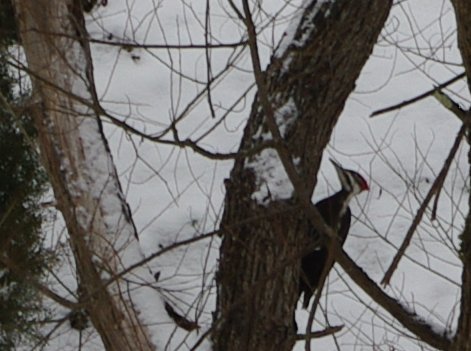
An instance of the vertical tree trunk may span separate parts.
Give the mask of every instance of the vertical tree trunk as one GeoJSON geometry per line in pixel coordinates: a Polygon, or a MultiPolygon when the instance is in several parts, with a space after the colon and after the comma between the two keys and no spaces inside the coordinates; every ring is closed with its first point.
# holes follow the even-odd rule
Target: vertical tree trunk
{"type": "MultiPolygon", "coordinates": [[[[463,264],[460,314],[456,333],[452,348],[453,351],[471,351],[471,195],[469,198],[469,211],[465,223],[465,227],[461,237],[461,257],[463,264]]],[[[467,76],[468,88],[471,89],[471,2],[467,0],[453,0],[452,2],[455,9],[458,35],[458,44],[467,76]]],[[[471,146],[470,129],[469,131],[470,124],[469,120],[465,120],[467,127],[467,141],[471,146]]],[[[469,172],[469,176],[471,180],[471,149],[468,154],[469,172]]],[[[471,117],[468,111],[468,119],[471,117]]]]}
{"type": "Polygon", "coordinates": [[[92,69],[81,7],[79,0],[14,0],[22,43],[24,48],[33,85],[33,96],[37,104],[33,117],[38,131],[42,156],[51,180],[58,206],[64,217],[68,230],[77,268],[81,293],[81,301],[100,335],[107,350],[150,350],[154,348],[145,329],[139,322],[137,313],[128,299],[121,280],[105,286],[103,282],[118,273],[133,259],[139,259],[137,234],[120,186],[108,146],[104,137],[98,116],[92,108],[94,86],[92,69]]]}
{"type": "MultiPolygon", "coordinates": [[[[236,161],[226,186],[227,191],[224,216],[222,221],[223,239],[218,277],[218,297],[213,339],[215,351],[242,350],[291,350],[295,341],[293,318],[298,289],[299,263],[306,237],[304,216],[292,194],[292,188],[285,174],[276,151],[268,148],[254,155],[242,156],[267,142],[274,142],[265,122],[265,113],[257,96],[240,147],[241,157],[236,161]]],[[[270,102],[285,145],[305,185],[305,190],[312,194],[323,151],[347,99],[363,66],[370,55],[391,7],[391,1],[362,1],[313,1],[302,9],[294,24],[295,31],[286,33],[265,74],[270,102]]]]}
{"type": "Polygon", "coordinates": [[[465,69],[468,79],[469,88],[471,85],[471,25],[470,21],[471,15],[471,3],[466,0],[451,0],[455,10],[457,27],[458,37],[458,47],[460,51],[465,69]]]}
{"type": "MultiPolygon", "coordinates": [[[[461,303],[457,329],[451,348],[452,351],[471,351],[471,210],[467,215],[463,232],[461,235],[461,258],[463,265],[461,292],[461,303]]],[[[471,165],[471,149],[468,153],[468,163],[471,165]]],[[[470,210],[471,208],[471,195],[468,202],[470,210]]],[[[471,180],[471,166],[470,167],[469,178],[471,180]]],[[[471,141],[469,135],[467,138],[469,144],[471,141]]]]}

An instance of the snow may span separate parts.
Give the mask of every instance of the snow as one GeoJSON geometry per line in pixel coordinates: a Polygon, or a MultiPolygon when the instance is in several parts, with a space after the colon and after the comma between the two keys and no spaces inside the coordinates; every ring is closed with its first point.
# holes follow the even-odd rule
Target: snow
{"type": "MultiPolygon", "coordinates": [[[[274,54],[275,57],[282,57],[288,47],[292,45],[299,48],[305,45],[306,40],[310,37],[312,32],[315,28],[313,21],[315,17],[319,12],[319,11],[324,5],[334,2],[331,0],[304,0],[301,6],[300,5],[290,22],[283,36],[277,49],[274,54]],[[309,12],[305,14],[305,9],[309,9],[307,8],[312,7],[309,12]],[[296,39],[296,33],[301,33],[300,37],[296,39]]],[[[326,18],[329,14],[328,8],[324,14],[326,18]]],[[[288,56],[286,64],[289,65],[290,58],[288,56]]]]}
{"type": "MultiPolygon", "coordinates": [[[[266,205],[274,200],[291,199],[294,189],[284,168],[278,153],[275,149],[268,148],[253,157],[251,160],[247,161],[245,167],[251,170],[256,177],[256,191],[252,194],[251,198],[255,200],[261,205],[266,205]]],[[[296,106],[293,98],[289,98],[287,102],[274,111],[274,117],[280,133],[281,137],[285,137],[298,115],[296,106]]],[[[269,132],[265,133],[262,132],[262,126],[254,136],[254,139],[260,139],[264,141],[272,140],[272,136],[269,132]]],[[[299,164],[299,160],[292,160],[295,164],[299,164]]]]}
{"type": "Polygon", "coordinates": [[[301,6],[300,6],[291,20],[285,32],[284,32],[279,45],[276,50],[274,54],[275,57],[281,57],[292,43],[297,30],[302,19],[303,12],[304,8],[314,1],[317,0],[305,0],[301,6]]]}
{"type": "Polygon", "coordinates": [[[251,198],[261,205],[266,205],[272,201],[277,200],[287,199],[291,198],[294,189],[284,168],[276,150],[271,148],[269,149],[265,149],[252,160],[246,164],[246,168],[251,169],[256,176],[256,191],[252,194],[251,198]]]}
{"type": "MultiPolygon", "coordinates": [[[[352,201],[351,209],[355,219],[344,248],[375,281],[380,281],[408,228],[419,205],[439,171],[460,126],[460,122],[431,97],[409,107],[372,119],[367,117],[374,111],[415,96],[461,71],[454,63],[459,62],[451,5],[419,0],[395,6],[389,24],[357,83],[357,88],[348,101],[324,157],[313,202],[333,193],[340,187],[334,169],[326,160],[331,156],[345,167],[356,170],[368,180],[370,192],[364,192],[352,201]],[[398,50],[395,44],[420,48],[420,54],[432,54],[436,60],[423,60],[420,55],[398,50]],[[451,62],[443,66],[438,61],[451,62]]],[[[175,121],[181,138],[197,139],[208,132],[201,146],[216,152],[236,152],[253,99],[253,89],[221,123],[216,124],[253,82],[249,54],[241,49],[212,49],[213,77],[230,63],[227,71],[210,90],[216,118],[211,117],[207,97],[195,98],[206,86],[206,57],[203,49],[167,50],[134,48],[130,52],[121,47],[93,44],[92,49],[98,93],[105,109],[134,127],[151,134],[159,133],[175,121]],[[195,102],[184,115],[180,115],[194,98],[195,102]]],[[[221,217],[224,194],[223,182],[232,167],[232,161],[209,160],[189,150],[147,141],[127,134],[106,121],[105,128],[121,182],[139,234],[139,249],[131,249],[123,264],[140,261],[142,250],[147,256],[177,242],[215,230],[221,217]]],[[[440,196],[437,220],[431,222],[429,211],[385,292],[411,307],[438,331],[452,329],[456,324],[461,269],[456,249],[467,208],[468,185],[466,160],[467,146],[463,143],[440,196]]],[[[215,303],[214,279],[220,238],[212,237],[169,251],[148,263],[153,272],[162,272],[159,280],[144,288],[134,284],[133,302],[137,304],[159,350],[189,350],[210,327],[215,303]],[[181,313],[200,324],[201,332],[187,332],[175,326],[164,310],[163,301],[168,301],[181,313]]],[[[341,350],[421,350],[421,346],[413,339],[401,334],[404,330],[357,288],[337,266],[330,275],[315,326],[317,331],[325,325],[346,325],[335,342],[331,336],[315,340],[313,349],[333,350],[337,341],[341,350]]],[[[93,37],[103,40],[110,32],[116,38],[146,43],[203,43],[205,1],[166,2],[122,0],[111,1],[88,19],[89,30],[93,37]]],[[[293,42],[302,7],[313,3],[308,1],[287,6],[284,1],[260,3],[266,12],[257,12],[263,64],[268,65],[271,52],[282,39],[275,56],[281,57],[293,42]],[[274,27],[267,25],[275,13],[278,21],[274,27]]],[[[257,176],[258,191],[252,195],[262,205],[271,200],[291,197],[292,187],[274,149],[266,149],[246,164],[257,176]]],[[[233,42],[241,39],[244,33],[227,4],[211,2],[211,29],[214,42],[233,42]]],[[[97,170],[87,176],[99,193],[110,168],[109,162],[96,147],[93,127],[83,124],[84,144],[97,170]]],[[[54,333],[46,350],[77,350],[79,343],[79,334],[64,323],[54,333]]],[[[73,266],[65,260],[56,272],[69,291],[51,278],[51,286],[68,298],[76,285],[73,266]]],[[[293,101],[289,100],[274,113],[281,133],[285,136],[297,111],[293,101]]],[[[106,207],[110,232],[120,232],[124,223],[116,196],[106,207]]],[[[100,339],[90,328],[85,331],[81,350],[102,350],[100,339]]],[[[452,97],[469,107],[469,98],[464,82],[454,84],[452,97]]],[[[298,325],[303,331],[309,314],[299,308],[297,312],[298,325]]],[[[64,317],[68,311],[54,305],[56,317],[64,317]]],[[[207,340],[197,350],[208,350],[211,346],[207,340]]],[[[304,350],[304,342],[298,342],[294,350],[304,350]]],[[[327,1],[317,1],[316,9],[327,1]]],[[[144,272],[137,272],[140,278],[145,279],[144,272]]],[[[301,36],[295,45],[304,44],[301,36]]]]}
{"type": "Polygon", "coordinates": [[[279,129],[282,138],[284,138],[289,131],[298,116],[298,112],[293,98],[291,96],[286,103],[277,109],[274,113],[275,120],[279,129]]]}

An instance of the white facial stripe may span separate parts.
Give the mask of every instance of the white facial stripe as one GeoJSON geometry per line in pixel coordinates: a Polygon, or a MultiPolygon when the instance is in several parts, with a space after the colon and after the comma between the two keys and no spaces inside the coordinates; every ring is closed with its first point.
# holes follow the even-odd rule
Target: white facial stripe
{"type": "Polygon", "coordinates": [[[348,170],[343,169],[337,164],[333,162],[340,181],[342,188],[346,190],[346,191],[355,195],[360,193],[364,190],[365,186],[365,181],[359,174],[354,171],[348,170]]]}
{"type": "Polygon", "coordinates": [[[346,190],[350,191],[348,192],[353,192],[356,181],[355,181],[354,177],[350,171],[345,171],[346,179],[347,177],[347,182],[345,185],[346,190]]]}
{"type": "Polygon", "coordinates": [[[351,181],[350,181],[348,173],[343,170],[342,168],[338,167],[335,168],[341,184],[342,188],[344,188],[349,189],[350,187],[350,185],[349,185],[351,181]]]}
{"type": "Polygon", "coordinates": [[[346,182],[342,184],[346,190],[354,195],[359,194],[362,190],[362,182],[363,184],[362,178],[359,177],[355,172],[351,171],[344,171],[345,178],[346,182]]]}

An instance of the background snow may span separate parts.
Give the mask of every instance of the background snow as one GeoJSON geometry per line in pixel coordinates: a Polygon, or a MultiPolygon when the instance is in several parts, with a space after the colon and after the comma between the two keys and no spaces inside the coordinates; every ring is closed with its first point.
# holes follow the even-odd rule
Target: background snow
{"type": "MultiPolygon", "coordinates": [[[[370,112],[415,96],[462,71],[456,42],[453,11],[449,2],[416,0],[396,5],[380,40],[343,112],[326,153],[348,168],[357,170],[368,179],[371,190],[359,196],[351,208],[356,218],[345,246],[348,253],[377,281],[381,280],[419,205],[439,171],[459,129],[459,121],[431,98],[390,114],[369,119],[370,112]],[[436,61],[426,60],[416,53],[418,47],[420,55],[433,55],[436,61]],[[407,52],[397,49],[396,44],[411,50],[407,52]],[[453,64],[444,65],[437,61],[448,61],[453,64]]],[[[106,129],[124,189],[132,210],[144,252],[150,254],[177,241],[214,230],[221,215],[224,192],[223,179],[228,176],[233,161],[211,161],[187,149],[152,143],[125,134],[108,123],[106,129]]],[[[206,86],[206,60],[204,50],[130,49],[93,43],[92,48],[98,92],[106,110],[148,133],[158,133],[164,130],[206,86]]],[[[426,217],[394,276],[388,293],[399,298],[429,321],[442,328],[455,324],[461,270],[455,248],[467,209],[466,148],[463,144],[445,183],[446,187],[440,197],[437,220],[432,222],[426,217]]],[[[200,333],[188,333],[176,328],[163,309],[162,301],[154,291],[144,291],[138,301],[159,349],[184,350],[191,348],[210,324],[214,301],[213,277],[216,267],[219,239],[215,238],[175,249],[151,262],[152,270],[162,272],[157,287],[162,295],[191,319],[197,318],[202,328],[200,333]]],[[[96,39],[118,38],[139,43],[204,44],[204,18],[206,1],[179,1],[122,0],[111,1],[88,19],[89,32],[96,39]]],[[[397,323],[392,323],[386,313],[380,311],[340,270],[331,273],[322,308],[316,328],[320,329],[327,319],[331,325],[345,324],[345,328],[335,337],[316,340],[313,349],[334,350],[337,341],[341,350],[389,350],[390,345],[399,350],[420,350],[418,346],[397,323]]],[[[211,117],[206,96],[201,98],[177,125],[181,139],[189,137],[195,140],[204,135],[253,84],[248,52],[230,48],[211,50],[212,75],[216,76],[231,61],[232,68],[211,89],[216,118],[211,117]]],[[[261,57],[265,66],[300,2],[271,1],[261,3],[266,13],[258,13],[256,20],[260,27],[261,57]]],[[[201,145],[211,151],[228,152],[237,150],[254,92],[253,88],[218,127],[201,140],[201,145]]],[[[235,42],[243,39],[244,31],[226,4],[211,2],[212,42],[235,42]]],[[[65,321],[54,333],[47,350],[76,350],[79,344],[78,335],[65,321]]],[[[335,192],[340,187],[330,163],[323,163],[313,201],[335,192]]],[[[102,347],[98,337],[88,329],[82,339],[82,350],[96,350],[102,347]]],[[[74,270],[65,262],[59,272],[61,281],[74,292],[74,270]]],[[[453,86],[454,97],[467,107],[469,102],[466,86],[461,82],[453,86]]],[[[309,314],[299,309],[297,317],[301,331],[309,314]]],[[[58,306],[57,315],[62,318],[68,312],[58,306]]],[[[299,342],[294,349],[303,350],[304,344],[299,342]]],[[[207,342],[197,349],[208,349],[207,342]]],[[[57,290],[69,295],[63,287],[57,290]]]]}

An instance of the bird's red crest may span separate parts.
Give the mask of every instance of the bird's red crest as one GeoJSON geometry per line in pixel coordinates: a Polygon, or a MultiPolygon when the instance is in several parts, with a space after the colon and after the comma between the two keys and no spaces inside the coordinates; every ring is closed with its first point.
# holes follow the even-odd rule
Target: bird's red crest
{"type": "Polygon", "coordinates": [[[360,186],[362,191],[365,190],[370,191],[369,186],[366,180],[359,174],[356,175],[358,175],[359,183],[360,186]]]}

